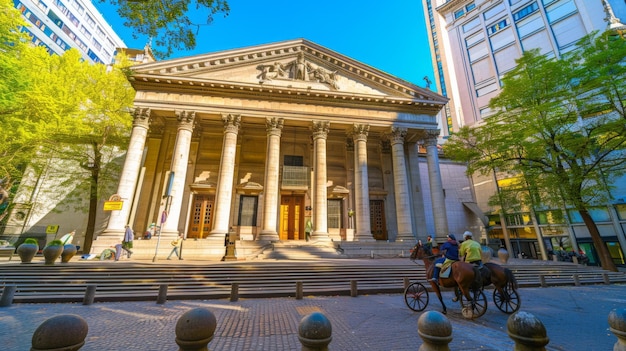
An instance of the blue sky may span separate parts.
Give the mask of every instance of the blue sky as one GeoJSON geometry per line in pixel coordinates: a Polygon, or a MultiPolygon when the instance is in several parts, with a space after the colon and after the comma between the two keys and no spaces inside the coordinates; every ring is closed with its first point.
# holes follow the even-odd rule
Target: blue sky
{"type": "MultiPolygon", "coordinates": [[[[431,61],[421,1],[413,0],[390,0],[386,2],[367,0],[360,1],[320,0],[300,3],[292,1],[282,0],[261,1],[257,0],[229,0],[230,15],[225,18],[219,13],[211,25],[200,26],[198,36],[198,44],[196,50],[176,52],[172,57],[180,57],[282,41],[303,38],[425,88],[424,76],[434,81],[431,61]]],[[[126,29],[112,8],[94,2],[108,22],[130,48],[143,48],[148,38],[132,39],[132,32],[126,29]]]]}

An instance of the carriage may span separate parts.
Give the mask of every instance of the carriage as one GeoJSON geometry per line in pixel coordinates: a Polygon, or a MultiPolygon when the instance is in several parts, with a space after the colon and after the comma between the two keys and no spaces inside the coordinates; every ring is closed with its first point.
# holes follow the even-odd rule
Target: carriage
{"type": "MultiPolygon", "coordinates": [[[[512,271],[497,264],[488,262],[484,263],[482,269],[461,261],[453,263],[450,278],[440,278],[442,286],[448,288],[454,288],[455,294],[453,301],[459,301],[463,317],[471,319],[483,316],[487,309],[487,301],[483,287],[494,284],[493,302],[500,311],[510,314],[519,310],[521,301],[517,291],[517,283],[512,271]]],[[[420,282],[413,282],[407,286],[404,292],[404,299],[407,306],[414,311],[423,311],[429,303],[429,293],[426,287],[420,282]]],[[[433,261],[438,256],[433,254],[429,247],[419,243],[412,249],[411,260],[422,259],[426,269],[426,276],[430,282],[434,265],[433,261]]],[[[431,285],[442,305],[444,314],[448,312],[441,294],[440,286],[431,281],[431,285]]]]}

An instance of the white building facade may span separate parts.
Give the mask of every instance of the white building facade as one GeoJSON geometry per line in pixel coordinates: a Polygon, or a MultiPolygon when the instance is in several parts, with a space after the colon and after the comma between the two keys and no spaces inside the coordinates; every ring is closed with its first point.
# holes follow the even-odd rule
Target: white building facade
{"type": "Polygon", "coordinates": [[[45,47],[52,54],[61,54],[71,48],[75,48],[79,50],[86,61],[96,63],[111,64],[115,58],[116,49],[125,47],[124,43],[111,27],[90,0],[14,0],[15,7],[19,10],[30,25],[30,27],[22,29],[31,36],[32,42],[36,45],[45,47]]]}
{"type": "MultiPolygon", "coordinates": [[[[593,31],[604,31],[608,29],[611,19],[617,17],[626,20],[626,2],[618,0],[423,0],[437,87],[441,94],[451,99],[449,103],[442,111],[448,126],[443,128],[449,135],[460,127],[478,124],[493,113],[488,106],[491,99],[501,92],[501,78],[515,67],[515,61],[526,50],[537,49],[548,57],[558,57],[574,49],[577,41],[593,31]]],[[[514,255],[523,253],[528,257],[545,258],[545,250],[561,246],[573,249],[582,249],[590,254],[594,251],[586,228],[576,213],[569,213],[570,225],[562,227],[551,225],[546,214],[539,213],[535,219],[528,213],[519,213],[505,219],[512,238],[514,255]]],[[[615,201],[605,207],[594,209],[593,216],[616,263],[622,265],[626,263],[624,252],[626,245],[626,179],[622,179],[613,193],[615,201]]],[[[494,213],[494,209],[487,204],[489,196],[495,193],[497,179],[488,177],[474,179],[474,190],[479,207],[487,214],[494,213]]],[[[491,216],[490,226],[502,230],[502,221],[495,216],[491,216]]],[[[501,238],[501,233],[494,236],[501,238]]]]}

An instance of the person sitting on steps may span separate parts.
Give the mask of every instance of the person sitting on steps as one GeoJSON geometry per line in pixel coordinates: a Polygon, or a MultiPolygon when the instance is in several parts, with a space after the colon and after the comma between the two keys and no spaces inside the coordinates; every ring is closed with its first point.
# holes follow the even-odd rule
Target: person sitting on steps
{"type": "Polygon", "coordinates": [[[441,270],[442,266],[446,265],[451,264],[450,262],[459,260],[459,248],[454,234],[448,234],[446,243],[444,243],[440,249],[442,256],[435,261],[435,265],[431,281],[438,285],[439,274],[441,270]]]}
{"type": "Polygon", "coordinates": [[[459,250],[459,257],[464,261],[475,265],[482,268],[482,252],[481,245],[477,242],[473,240],[473,234],[469,231],[465,231],[463,236],[464,240],[461,244],[459,250]]]}

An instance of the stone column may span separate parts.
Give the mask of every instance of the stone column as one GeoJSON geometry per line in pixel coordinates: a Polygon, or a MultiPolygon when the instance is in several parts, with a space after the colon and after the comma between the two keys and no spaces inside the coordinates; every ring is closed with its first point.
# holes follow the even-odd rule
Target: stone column
{"type": "Polygon", "coordinates": [[[278,241],[277,223],[279,191],[280,148],[280,141],[284,120],[281,118],[266,118],[267,143],[265,173],[263,219],[261,232],[257,239],[261,240],[278,241]]]}
{"type": "Polygon", "coordinates": [[[314,227],[311,239],[315,241],[330,241],[328,230],[327,209],[327,176],[326,141],[329,130],[330,122],[326,121],[313,121],[314,156],[314,192],[313,197],[314,227]]]}
{"type": "Polygon", "coordinates": [[[192,134],[195,121],[195,112],[191,111],[175,111],[178,122],[177,132],[170,170],[174,175],[171,186],[169,202],[169,209],[167,219],[161,232],[164,237],[176,237],[179,233],[179,224],[185,187],[192,134]]]}
{"type": "Polygon", "coordinates": [[[141,163],[150,122],[150,109],[144,108],[135,108],[133,115],[133,125],[130,140],[118,186],[117,193],[123,202],[122,210],[116,211],[112,211],[105,231],[98,236],[101,237],[122,238],[125,230],[125,226],[129,221],[129,216],[131,209],[135,192],[135,188],[142,164],[141,163]]]}
{"type": "Polygon", "coordinates": [[[448,231],[448,227],[447,214],[445,204],[445,198],[442,183],[441,173],[439,166],[437,144],[437,139],[439,135],[439,130],[427,130],[427,136],[424,145],[426,147],[427,157],[428,174],[432,205],[432,210],[435,227],[435,242],[445,242],[448,231]]]}
{"type": "Polygon", "coordinates": [[[371,231],[369,199],[368,165],[367,162],[367,139],[369,131],[369,125],[359,124],[354,124],[352,136],[353,136],[355,152],[354,157],[355,167],[354,165],[355,179],[355,206],[356,228],[355,241],[374,241],[371,231]]]}
{"type": "Polygon", "coordinates": [[[222,118],[224,125],[224,135],[219,173],[216,194],[216,208],[214,214],[214,221],[213,230],[210,232],[209,239],[224,240],[225,235],[229,230],[230,211],[233,192],[233,185],[237,139],[241,118],[239,114],[224,114],[222,118]]]}
{"type": "Polygon", "coordinates": [[[409,241],[414,242],[415,238],[412,232],[412,225],[411,208],[408,183],[408,176],[407,172],[404,148],[404,140],[407,130],[404,128],[391,127],[390,140],[392,151],[395,196],[396,212],[398,228],[398,233],[396,241],[409,241]]]}

